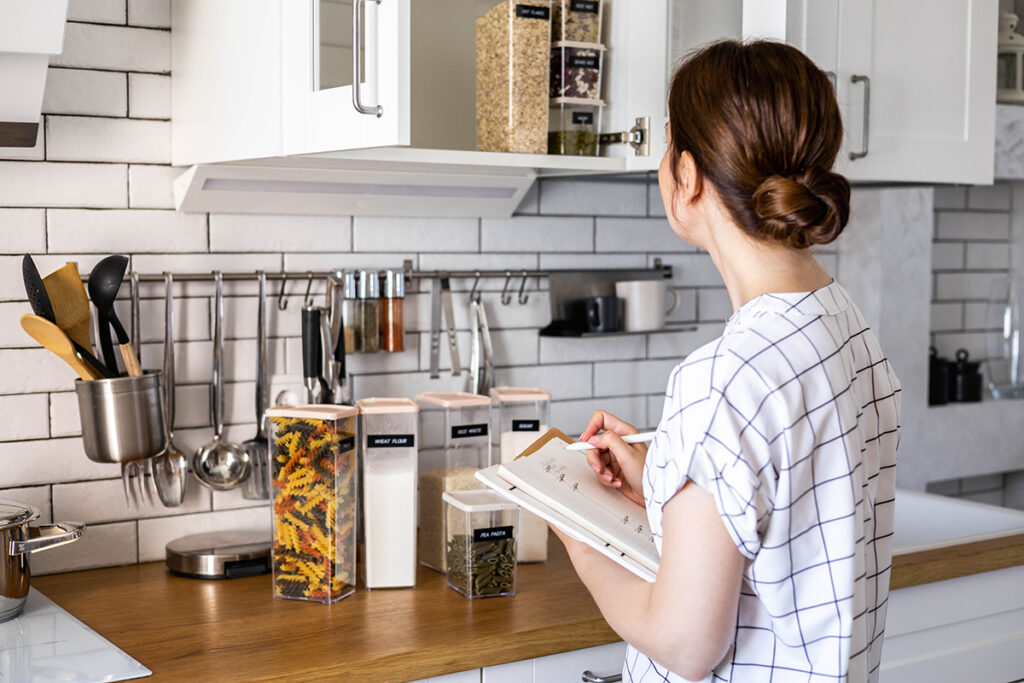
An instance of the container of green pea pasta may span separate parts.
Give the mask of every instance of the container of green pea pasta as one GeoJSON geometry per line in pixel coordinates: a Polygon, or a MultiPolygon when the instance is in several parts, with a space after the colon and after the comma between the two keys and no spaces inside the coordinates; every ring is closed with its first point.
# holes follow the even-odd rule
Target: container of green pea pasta
{"type": "Polygon", "coordinates": [[[581,98],[558,97],[551,100],[549,116],[548,149],[549,154],[577,156],[599,156],[599,136],[601,128],[601,117],[604,106],[604,101],[581,98]]]}
{"type": "Polygon", "coordinates": [[[518,506],[505,500],[493,492],[485,490],[447,491],[442,497],[445,504],[448,522],[447,535],[447,584],[470,599],[514,595],[516,585],[516,538],[519,511],[518,506]]]}

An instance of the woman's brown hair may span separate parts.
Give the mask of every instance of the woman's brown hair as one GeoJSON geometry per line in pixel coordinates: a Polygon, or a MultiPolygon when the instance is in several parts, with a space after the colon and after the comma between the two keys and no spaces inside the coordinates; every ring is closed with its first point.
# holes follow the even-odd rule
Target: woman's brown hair
{"type": "Polygon", "coordinates": [[[798,249],[830,242],[837,238],[848,221],[850,189],[847,179],[831,171],[843,139],[842,122],[834,92],[826,74],[798,49],[781,43],[720,41],[695,51],[682,62],[673,75],[668,100],[672,170],[675,180],[681,153],[689,151],[701,173],[711,182],[736,224],[755,238],[780,241],[798,249]]]}

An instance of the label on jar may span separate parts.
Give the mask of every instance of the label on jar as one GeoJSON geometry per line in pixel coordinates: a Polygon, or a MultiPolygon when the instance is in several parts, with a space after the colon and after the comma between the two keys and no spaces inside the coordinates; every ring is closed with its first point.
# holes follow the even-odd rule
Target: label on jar
{"type": "Polygon", "coordinates": [[[597,69],[599,66],[599,56],[593,56],[573,55],[568,60],[568,66],[572,68],[578,68],[597,69]]]}
{"type": "Polygon", "coordinates": [[[593,125],[593,112],[572,112],[572,123],[575,125],[593,125]]]}
{"type": "Polygon", "coordinates": [[[505,539],[514,537],[512,526],[503,526],[501,527],[496,527],[480,529],[475,529],[473,533],[473,542],[505,539]]]}
{"type": "Polygon", "coordinates": [[[600,0],[570,0],[570,11],[595,14],[599,13],[600,0]]]}
{"type": "Polygon", "coordinates": [[[387,434],[379,435],[371,434],[367,436],[367,448],[408,448],[415,446],[415,436],[411,434],[387,434]]]}
{"type": "Polygon", "coordinates": [[[550,20],[550,8],[548,7],[527,5],[518,4],[520,5],[516,5],[515,12],[516,17],[531,18],[545,20],[550,20]]]}
{"type": "Polygon", "coordinates": [[[540,430],[540,420],[512,420],[512,432],[535,432],[540,430]]]}
{"type": "Polygon", "coordinates": [[[488,433],[488,425],[485,423],[482,424],[460,425],[451,427],[451,438],[455,439],[464,438],[486,436],[488,433]]]}
{"type": "Polygon", "coordinates": [[[337,450],[341,453],[354,450],[355,448],[355,439],[353,435],[352,437],[348,437],[338,442],[337,450]]]}

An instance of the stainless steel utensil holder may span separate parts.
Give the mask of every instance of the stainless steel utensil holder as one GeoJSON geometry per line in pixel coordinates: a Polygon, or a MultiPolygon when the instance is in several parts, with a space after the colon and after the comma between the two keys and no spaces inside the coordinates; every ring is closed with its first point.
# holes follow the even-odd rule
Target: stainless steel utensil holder
{"type": "Polygon", "coordinates": [[[166,433],[164,421],[164,403],[161,388],[163,372],[146,370],[142,376],[113,378],[88,381],[76,380],[76,387],[84,447],[89,460],[105,463],[120,463],[144,459],[160,453],[166,445],[166,433]]]}

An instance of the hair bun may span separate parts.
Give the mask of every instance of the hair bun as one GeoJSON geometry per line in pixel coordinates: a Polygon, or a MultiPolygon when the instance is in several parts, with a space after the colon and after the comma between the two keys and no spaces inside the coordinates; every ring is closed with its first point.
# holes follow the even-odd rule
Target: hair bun
{"type": "Polygon", "coordinates": [[[848,221],[850,189],[848,181],[841,175],[818,169],[812,169],[797,176],[770,175],[763,180],[752,196],[753,209],[760,222],[760,235],[766,238],[781,241],[797,248],[804,248],[817,244],[826,244],[836,240],[848,221]]]}

